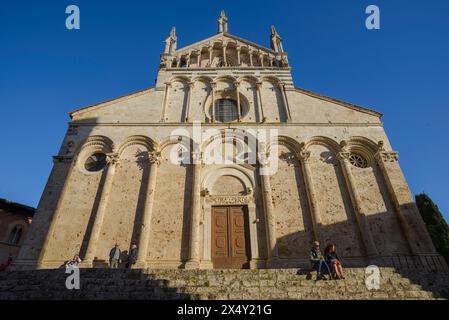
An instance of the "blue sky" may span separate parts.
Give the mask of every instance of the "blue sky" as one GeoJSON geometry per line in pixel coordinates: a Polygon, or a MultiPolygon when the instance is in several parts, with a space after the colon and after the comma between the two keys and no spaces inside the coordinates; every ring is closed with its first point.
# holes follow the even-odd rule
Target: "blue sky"
{"type": "Polygon", "coordinates": [[[384,112],[383,122],[394,149],[400,151],[400,162],[413,193],[427,192],[449,219],[449,127],[447,123],[449,114],[449,0],[420,1],[361,1],[318,0],[314,1],[238,1],[233,0],[161,1],[57,1],[42,0],[38,1],[3,1],[0,5],[0,143],[0,196],[36,207],[52,166],[52,156],[57,153],[67,127],[69,111],[104,100],[153,86],[163,42],[173,25],[177,26],[178,48],[216,33],[219,11],[224,8],[229,18],[229,32],[268,47],[270,26],[274,24],[284,40],[284,48],[288,53],[296,86],[384,112]],[[81,31],[68,31],[65,27],[65,7],[70,4],[77,4],[81,11],[81,31]],[[371,32],[365,28],[365,8],[371,4],[379,5],[381,12],[381,30],[371,32]]]}

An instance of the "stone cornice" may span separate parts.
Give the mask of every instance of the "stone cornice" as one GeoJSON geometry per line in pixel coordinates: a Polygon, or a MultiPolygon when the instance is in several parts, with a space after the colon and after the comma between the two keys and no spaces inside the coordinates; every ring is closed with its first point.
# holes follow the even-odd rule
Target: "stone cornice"
{"type": "Polygon", "coordinates": [[[149,87],[151,88],[146,88],[138,91],[115,98],[100,102],[95,104],[80,108],[70,112],[69,113],[70,118],[74,118],[72,117],[77,114],[82,113],[89,110],[107,106],[113,103],[123,102],[124,101],[130,98],[134,97],[150,92],[156,89],[153,87],[149,87]]]}
{"type": "Polygon", "coordinates": [[[308,90],[296,87],[294,89],[288,90],[291,91],[295,90],[294,91],[302,93],[312,97],[320,99],[329,102],[335,103],[348,108],[365,113],[382,118],[383,114],[374,110],[367,108],[363,107],[350,103],[334,98],[322,95],[308,90]]]}
{"type": "MultiPolygon", "coordinates": [[[[234,122],[229,124],[217,123],[200,123],[203,128],[217,127],[222,128],[249,127],[253,128],[262,127],[270,127],[274,128],[291,127],[354,127],[359,128],[378,127],[383,128],[383,123],[313,123],[275,122],[252,123],[246,122],[234,122]]],[[[86,127],[167,127],[190,128],[192,127],[192,123],[166,122],[160,122],[142,123],[138,122],[134,123],[125,123],[103,122],[99,123],[85,122],[69,122],[69,126],[86,127]]]]}
{"type": "MultiPolygon", "coordinates": [[[[201,123],[201,126],[206,127],[218,127],[229,128],[245,126],[256,127],[288,127],[292,126],[329,127],[383,127],[383,123],[299,123],[291,122],[287,123],[273,122],[256,123],[240,122],[225,124],[221,123],[201,123]]],[[[137,123],[113,123],[105,122],[101,123],[83,122],[69,122],[69,125],[74,126],[88,126],[86,127],[95,126],[132,126],[130,127],[139,126],[151,126],[165,126],[169,127],[173,126],[180,127],[192,127],[192,123],[181,123],[159,122],[137,123]]]]}

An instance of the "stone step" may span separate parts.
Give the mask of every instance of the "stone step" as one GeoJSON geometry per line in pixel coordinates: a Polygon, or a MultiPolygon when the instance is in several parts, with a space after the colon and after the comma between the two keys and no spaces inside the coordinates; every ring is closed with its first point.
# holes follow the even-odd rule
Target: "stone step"
{"type": "Polygon", "coordinates": [[[400,272],[391,268],[381,268],[380,290],[370,291],[365,287],[365,269],[346,269],[347,280],[314,281],[306,270],[286,269],[242,270],[129,270],[81,269],[81,290],[70,291],[65,288],[66,275],[63,269],[8,272],[0,274],[0,299],[168,299],[429,299],[442,297],[449,292],[449,276],[444,274],[420,273],[411,273],[406,277],[400,272]]]}

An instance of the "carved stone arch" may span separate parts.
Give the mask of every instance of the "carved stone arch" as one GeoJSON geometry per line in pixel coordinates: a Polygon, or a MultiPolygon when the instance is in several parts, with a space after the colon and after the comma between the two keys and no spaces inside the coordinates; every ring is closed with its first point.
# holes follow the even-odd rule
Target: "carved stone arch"
{"type": "Polygon", "coordinates": [[[81,171],[85,172],[84,168],[84,164],[87,159],[92,155],[96,153],[100,153],[109,154],[113,152],[114,146],[112,140],[107,137],[103,136],[90,136],[83,141],[80,145],[76,151],[74,157],[74,162],[81,171]]]}
{"type": "Polygon", "coordinates": [[[81,143],[74,154],[78,155],[86,149],[96,149],[100,151],[100,150],[105,152],[108,153],[112,152],[112,151],[114,147],[113,143],[111,139],[105,136],[101,136],[100,135],[96,136],[91,136],[87,138],[81,143]]]}
{"type": "Polygon", "coordinates": [[[292,138],[287,136],[278,136],[277,139],[271,139],[267,147],[268,154],[271,150],[273,145],[282,145],[286,147],[298,158],[298,155],[301,149],[301,145],[299,142],[292,138]]]}
{"type": "MultiPolygon", "coordinates": [[[[204,213],[203,217],[203,260],[205,265],[212,267],[212,206],[247,206],[248,221],[257,221],[255,194],[253,191],[255,187],[254,174],[254,170],[237,165],[227,165],[225,166],[216,166],[206,167],[203,174],[201,182],[202,194],[202,201],[204,213]],[[214,190],[215,183],[222,178],[227,178],[231,177],[241,183],[244,189],[244,194],[235,195],[211,194],[208,192],[214,190]]],[[[248,247],[250,248],[251,258],[256,260],[259,258],[258,237],[258,231],[256,223],[249,223],[248,228],[248,236],[249,240],[248,247]]]]}
{"type": "MultiPolygon", "coordinates": [[[[244,138],[244,137],[248,137],[251,141],[257,145],[258,143],[257,137],[247,131],[247,130],[238,129],[233,131],[233,133],[232,137],[236,139],[245,143],[244,138]]],[[[232,130],[232,128],[228,128],[230,129],[220,129],[218,134],[215,134],[211,136],[206,140],[202,142],[201,146],[200,146],[202,151],[203,150],[218,137],[220,138],[223,143],[227,137],[226,136],[226,132],[230,130],[232,130]]]]}
{"type": "Polygon", "coordinates": [[[245,81],[249,82],[255,85],[259,80],[257,77],[250,75],[243,75],[245,76],[241,76],[237,78],[237,80],[238,82],[245,81]]]}
{"type": "Polygon", "coordinates": [[[348,145],[361,145],[365,147],[371,151],[373,153],[375,153],[378,149],[378,144],[370,139],[365,137],[359,136],[353,136],[346,140],[348,143],[348,145]]]}
{"type": "Polygon", "coordinates": [[[359,136],[355,136],[343,141],[342,143],[345,147],[348,152],[355,153],[365,158],[368,162],[368,166],[374,165],[375,161],[375,154],[377,150],[377,144],[371,140],[367,138],[359,136]]]}
{"type": "Polygon", "coordinates": [[[159,155],[160,154],[168,147],[171,145],[180,145],[182,149],[183,155],[184,153],[187,157],[187,153],[189,158],[189,163],[194,163],[192,153],[196,151],[200,150],[198,144],[189,137],[184,135],[172,135],[165,138],[159,142],[157,151],[159,155]]]}
{"type": "Polygon", "coordinates": [[[235,77],[228,75],[222,75],[224,76],[220,76],[216,77],[214,81],[217,83],[220,82],[230,82],[234,83],[237,79],[235,77]]]}
{"type": "Polygon", "coordinates": [[[247,190],[249,188],[254,189],[255,183],[254,178],[245,171],[242,166],[236,165],[226,165],[228,166],[223,166],[217,169],[209,170],[203,177],[201,184],[203,190],[212,190],[215,183],[220,177],[226,176],[230,176],[234,177],[240,181],[244,186],[247,190]]]}
{"type": "MultiPolygon", "coordinates": [[[[208,156],[210,150],[208,149],[211,144],[219,141],[221,148],[222,144],[232,142],[236,147],[237,154],[236,155],[240,159],[237,163],[246,167],[251,167],[256,164],[257,160],[257,154],[259,146],[259,143],[256,135],[247,130],[228,128],[219,130],[219,132],[208,137],[203,141],[200,147],[201,150],[205,156],[208,156]],[[228,131],[229,135],[225,135],[228,131]]],[[[217,146],[213,145],[215,146],[211,146],[213,151],[217,146]]]]}
{"type": "Polygon", "coordinates": [[[180,82],[185,83],[187,86],[190,81],[190,79],[188,77],[184,76],[177,75],[177,76],[172,77],[169,82],[172,84],[177,81],[180,82]]]}
{"type": "Polygon", "coordinates": [[[328,137],[322,136],[315,136],[308,139],[303,143],[301,144],[301,148],[304,148],[306,151],[310,146],[315,145],[321,145],[327,147],[333,152],[337,154],[341,149],[340,145],[334,140],[328,137]]]}
{"type": "Polygon", "coordinates": [[[138,135],[134,136],[131,136],[125,139],[125,140],[120,146],[117,150],[117,153],[119,157],[121,157],[126,149],[131,146],[138,145],[143,146],[148,151],[153,151],[158,148],[157,147],[154,141],[150,138],[145,136],[138,135]]]}
{"type": "Polygon", "coordinates": [[[176,144],[180,144],[193,150],[196,150],[198,146],[190,137],[183,135],[172,135],[163,139],[158,143],[158,147],[157,151],[159,152],[163,150],[170,145],[176,144]]]}
{"type": "Polygon", "coordinates": [[[213,81],[213,79],[212,78],[208,76],[200,75],[201,76],[197,76],[192,79],[191,82],[195,82],[193,83],[200,81],[208,85],[209,86],[211,86],[211,84],[213,81]]]}
{"type": "Polygon", "coordinates": [[[273,76],[266,76],[262,77],[261,81],[270,82],[275,85],[278,86],[282,83],[281,82],[277,77],[273,76]]]}
{"type": "Polygon", "coordinates": [[[228,39],[227,41],[227,45],[231,45],[232,49],[233,48],[237,47],[238,43],[239,42],[233,39],[228,39]]]}

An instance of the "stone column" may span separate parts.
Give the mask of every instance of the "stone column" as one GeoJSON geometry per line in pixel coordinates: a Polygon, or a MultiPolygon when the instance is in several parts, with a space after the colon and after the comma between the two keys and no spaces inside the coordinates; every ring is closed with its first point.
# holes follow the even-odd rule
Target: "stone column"
{"type": "Polygon", "coordinates": [[[225,42],[223,45],[223,57],[224,65],[226,68],[227,64],[226,51],[227,45],[225,42]]]}
{"type": "Polygon", "coordinates": [[[67,174],[66,174],[64,183],[58,198],[56,206],[53,212],[48,231],[41,249],[38,259],[37,264],[37,268],[40,269],[43,267],[43,262],[45,258],[45,255],[49,245],[50,240],[54,234],[58,219],[64,199],[65,199],[69,184],[71,179],[71,175],[76,165],[76,162],[73,157],[55,156],[53,158],[54,166],[61,164],[68,164],[67,174]]]}
{"type": "Polygon", "coordinates": [[[253,52],[249,50],[248,52],[250,61],[250,65],[252,68],[253,64],[253,52]]]}
{"type": "Polygon", "coordinates": [[[198,55],[197,56],[197,67],[200,68],[201,68],[201,63],[202,51],[202,47],[199,51],[198,55]]]}
{"type": "Polygon", "coordinates": [[[239,46],[237,46],[237,63],[239,67],[241,64],[241,47],[239,46]]]}
{"type": "Polygon", "coordinates": [[[97,246],[107,208],[108,202],[111,192],[114,175],[115,175],[116,167],[119,161],[117,154],[112,154],[107,157],[108,164],[105,173],[106,177],[103,186],[99,186],[101,189],[100,194],[100,198],[98,208],[95,217],[90,235],[86,252],[83,263],[87,267],[92,267],[95,258],[97,246]]]}
{"type": "Polygon", "coordinates": [[[256,83],[257,93],[258,102],[261,118],[261,122],[265,122],[266,121],[266,117],[264,115],[263,105],[262,98],[261,90],[263,82],[258,82],[256,83]]]}
{"type": "Polygon", "coordinates": [[[212,102],[211,115],[211,121],[212,123],[215,122],[215,95],[216,83],[212,82],[211,85],[212,102]]]}
{"type": "Polygon", "coordinates": [[[351,165],[349,161],[350,153],[343,148],[341,152],[338,153],[337,157],[341,165],[349,194],[355,213],[356,218],[360,231],[363,243],[368,257],[374,257],[378,256],[378,252],[373,240],[372,236],[367,220],[366,215],[363,211],[361,198],[356,185],[354,179],[351,169],[351,165]]]}
{"type": "Polygon", "coordinates": [[[262,52],[259,56],[259,58],[261,66],[262,68],[264,65],[264,61],[263,57],[264,59],[262,52]]]}
{"type": "Polygon", "coordinates": [[[144,205],[139,238],[138,243],[138,253],[136,265],[137,268],[146,268],[146,261],[148,254],[148,250],[150,235],[152,212],[154,201],[154,196],[156,187],[158,167],[160,163],[160,154],[154,151],[149,153],[148,157],[149,165],[149,171],[148,180],[142,183],[147,183],[147,191],[144,205]]]}
{"type": "Polygon", "coordinates": [[[163,103],[163,105],[161,117],[161,122],[165,122],[166,110],[167,105],[168,103],[169,95],[171,84],[170,82],[166,82],[165,85],[166,85],[164,98],[163,103]]]}
{"type": "Polygon", "coordinates": [[[283,99],[284,108],[286,115],[286,121],[289,122],[291,121],[291,117],[290,110],[289,106],[285,89],[285,84],[281,83],[279,84],[279,88],[281,91],[283,99]]]}
{"type": "Polygon", "coordinates": [[[398,162],[399,157],[397,152],[383,150],[383,143],[380,142],[378,151],[375,156],[378,165],[382,173],[387,186],[389,195],[392,202],[400,224],[406,238],[409,244],[412,253],[416,255],[421,254],[435,254],[435,250],[431,239],[417,208],[407,183],[398,162]]]}
{"type": "Polygon", "coordinates": [[[189,68],[190,68],[191,54],[191,53],[190,51],[187,55],[186,60],[186,67],[189,68]]]}
{"type": "Polygon", "coordinates": [[[321,219],[319,208],[319,204],[316,198],[316,193],[313,182],[312,173],[310,167],[309,161],[310,157],[310,152],[303,149],[299,152],[299,157],[301,164],[306,189],[306,193],[308,198],[309,210],[310,210],[313,230],[315,240],[321,242],[320,229],[322,224],[321,219]]]}
{"type": "Polygon", "coordinates": [[[237,113],[238,111],[237,119],[239,123],[241,120],[241,110],[240,93],[240,82],[236,81],[234,84],[236,89],[237,101],[237,113]]]}
{"type": "Polygon", "coordinates": [[[209,66],[212,67],[213,50],[213,46],[209,46],[208,48],[209,54],[209,66]]]}
{"type": "MultiPolygon", "coordinates": [[[[266,174],[260,174],[262,185],[262,195],[264,206],[265,214],[265,218],[267,238],[267,243],[268,263],[269,263],[278,258],[278,253],[276,243],[276,227],[273,207],[271,187],[270,180],[270,176],[266,174]]],[[[259,163],[262,168],[268,166],[269,164],[266,154],[260,152],[259,157],[259,163]]]]}
{"type": "Polygon", "coordinates": [[[190,121],[191,109],[191,99],[192,93],[194,86],[194,82],[190,82],[189,84],[187,100],[187,110],[186,115],[185,122],[189,122],[190,121]]]}
{"type": "Polygon", "coordinates": [[[200,152],[192,152],[193,168],[192,184],[191,211],[190,230],[189,253],[189,259],[184,267],[187,269],[195,269],[200,267],[200,232],[201,210],[201,168],[202,164],[200,152]]]}

